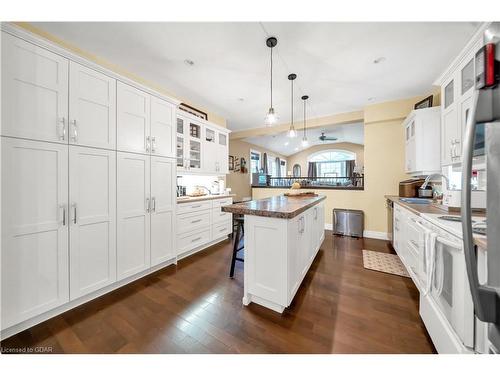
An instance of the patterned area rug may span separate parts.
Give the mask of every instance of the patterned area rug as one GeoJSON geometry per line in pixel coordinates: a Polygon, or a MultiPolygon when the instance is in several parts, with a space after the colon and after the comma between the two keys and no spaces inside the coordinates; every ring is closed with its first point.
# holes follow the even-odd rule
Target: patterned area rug
{"type": "Polygon", "coordinates": [[[367,250],[363,250],[363,264],[364,268],[368,269],[387,273],[401,276],[410,278],[410,276],[401,261],[397,255],[373,251],[367,250]]]}

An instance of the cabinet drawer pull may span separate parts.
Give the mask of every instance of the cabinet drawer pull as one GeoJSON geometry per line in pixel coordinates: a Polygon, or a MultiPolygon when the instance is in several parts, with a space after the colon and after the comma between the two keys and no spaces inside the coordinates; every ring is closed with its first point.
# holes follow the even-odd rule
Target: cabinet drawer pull
{"type": "Polygon", "coordinates": [[[410,241],[417,249],[419,247],[418,243],[415,241],[414,240],[410,240],[410,241]]]}
{"type": "Polygon", "coordinates": [[[202,221],[202,219],[199,219],[192,221],[191,224],[197,223],[202,221]]]}
{"type": "Polygon", "coordinates": [[[196,238],[191,240],[192,244],[194,242],[196,242],[202,239],[202,237],[198,237],[196,238]]]}
{"type": "Polygon", "coordinates": [[[200,205],[194,205],[196,206],[191,206],[191,208],[198,208],[202,206],[200,205]]]}
{"type": "Polygon", "coordinates": [[[218,231],[221,232],[228,230],[227,229],[227,228],[223,228],[218,231]]]}

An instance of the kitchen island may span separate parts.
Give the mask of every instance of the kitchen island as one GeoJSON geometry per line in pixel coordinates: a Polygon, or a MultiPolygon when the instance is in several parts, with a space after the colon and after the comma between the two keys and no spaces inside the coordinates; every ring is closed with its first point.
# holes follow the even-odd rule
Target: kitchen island
{"type": "Polygon", "coordinates": [[[284,309],[290,305],[314,259],[324,239],[324,195],[298,197],[276,196],[264,199],[239,203],[222,207],[222,211],[244,215],[244,246],[245,250],[244,273],[244,289],[243,304],[247,305],[253,302],[278,312],[282,313],[284,309]]]}

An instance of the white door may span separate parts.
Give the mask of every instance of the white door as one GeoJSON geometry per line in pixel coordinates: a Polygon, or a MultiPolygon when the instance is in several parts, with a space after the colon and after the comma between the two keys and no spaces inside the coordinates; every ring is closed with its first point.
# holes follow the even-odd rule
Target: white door
{"type": "Polygon", "coordinates": [[[143,153],[150,153],[150,95],[133,87],[118,81],[117,84],[117,149],[120,151],[125,151],[143,153]]]}
{"type": "Polygon", "coordinates": [[[175,250],[174,246],[175,242],[174,227],[175,218],[176,196],[175,188],[176,184],[176,167],[174,159],[159,157],[151,157],[151,266],[159,264],[175,257],[175,250]]]}
{"type": "Polygon", "coordinates": [[[137,154],[118,152],[117,157],[117,279],[120,280],[149,268],[150,262],[150,156],[137,154]]]}
{"type": "Polygon", "coordinates": [[[72,300],[110,284],[116,280],[116,152],[77,146],[70,146],[69,161],[69,198],[70,208],[69,212],[70,240],[70,296],[72,300]]]}
{"type": "Polygon", "coordinates": [[[6,328],[61,305],[69,300],[68,264],[68,145],[4,138],[2,142],[2,229],[1,275],[2,295],[2,327],[6,328]]]}
{"type": "Polygon", "coordinates": [[[164,100],[151,96],[151,153],[155,155],[170,157],[175,157],[176,153],[175,148],[176,144],[175,139],[176,131],[175,127],[176,117],[176,113],[175,106],[164,100]]]}
{"type": "Polygon", "coordinates": [[[67,129],[68,113],[68,60],[60,56],[3,32],[2,37],[2,135],[31,139],[67,143],[68,139],[67,129]]]}
{"type": "Polygon", "coordinates": [[[72,61],[70,62],[69,105],[70,122],[69,131],[69,137],[70,143],[101,148],[114,149],[116,146],[116,80],[72,61]]]}

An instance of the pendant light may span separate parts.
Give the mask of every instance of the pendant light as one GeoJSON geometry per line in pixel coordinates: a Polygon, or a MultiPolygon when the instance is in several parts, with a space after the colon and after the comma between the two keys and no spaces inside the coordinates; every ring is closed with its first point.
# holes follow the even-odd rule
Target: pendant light
{"type": "Polygon", "coordinates": [[[291,138],[295,138],[297,135],[297,133],[294,126],[294,108],[293,103],[294,105],[293,85],[294,80],[297,78],[297,75],[292,73],[288,75],[288,78],[291,82],[291,123],[288,135],[291,138]]]}
{"type": "Polygon", "coordinates": [[[309,97],[306,95],[305,95],[300,98],[302,99],[304,104],[303,111],[303,117],[304,115],[303,122],[303,136],[301,144],[304,148],[308,146],[309,144],[306,134],[306,101],[309,97]]]}
{"type": "Polygon", "coordinates": [[[267,126],[271,126],[277,123],[278,119],[277,115],[275,113],[273,106],[273,53],[273,49],[277,44],[277,40],[275,37],[271,37],[266,40],[266,44],[270,49],[270,86],[270,96],[271,100],[270,103],[270,107],[267,114],[265,118],[265,123],[267,126]]]}

